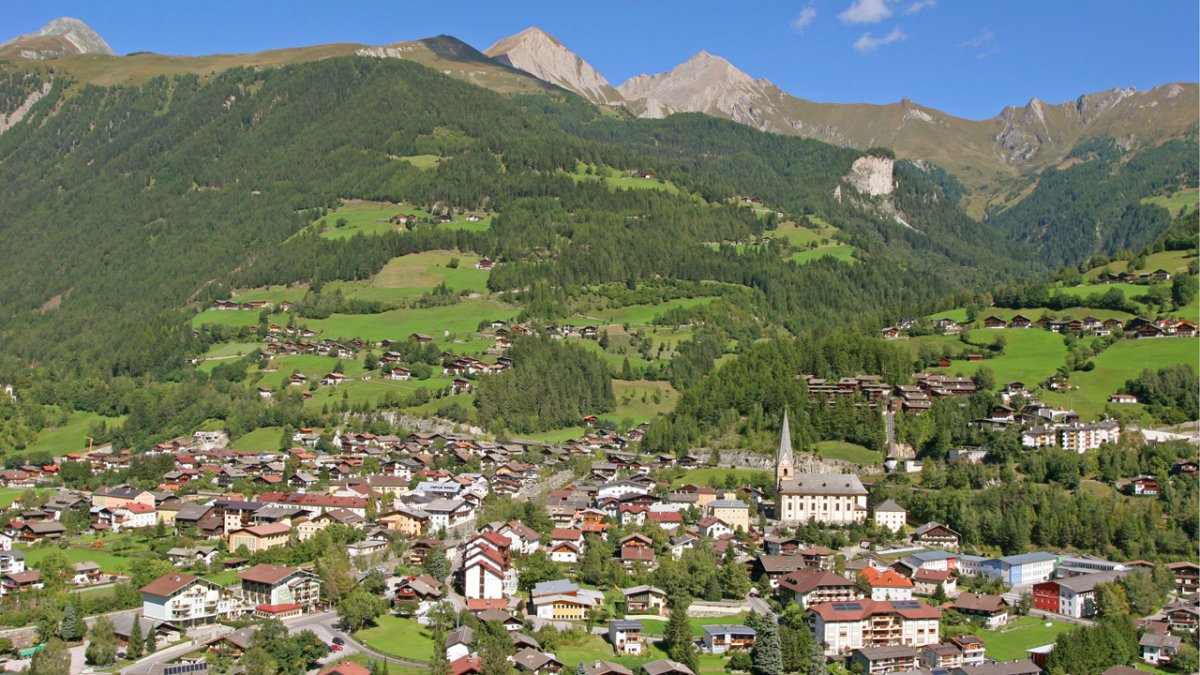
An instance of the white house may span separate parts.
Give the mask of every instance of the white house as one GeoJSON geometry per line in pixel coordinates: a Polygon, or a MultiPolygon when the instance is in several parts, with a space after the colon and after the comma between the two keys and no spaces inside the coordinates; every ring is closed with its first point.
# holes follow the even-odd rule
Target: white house
{"type": "Polygon", "coordinates": [[[159,521],[159,515],[154,506],[136,502],[130,502],[112,509],[113,515],[112,532],[120,532],[126,530],[155,526],[159,521]]]}
{"type": "Polygon", "coordinates": [[[232,618],[242,610],[242,603],[239,597],[228,595],[222,586],[199,577],[182,573],[170,573],[159,578],[140,589],[143,597],[143,615],[146,619],[183,625],[212,622],[219,619],[232,618]]]}
{"type": "Polygon", "coordinates": [[[889,499],[875,507],[875,522],[876,526],[894,532],[901,532],[906,525],[907,511],[893,500],[889,499]]]}

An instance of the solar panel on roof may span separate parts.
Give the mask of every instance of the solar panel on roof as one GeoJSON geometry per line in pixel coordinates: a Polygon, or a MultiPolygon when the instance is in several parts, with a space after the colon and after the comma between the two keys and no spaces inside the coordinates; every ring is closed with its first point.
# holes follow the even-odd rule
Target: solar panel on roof
{"type": "Polygon", "coordinates": [[[897,609],[916,609],[921,607],[921,603],[917,601],[907,600],[905,601],[897,601],[893,602],[893,607],[897,609]]]}
{"type": "Polygon", "coordinates": [[[855,602],[839,602],[833,604],[834,609],[838,611],[859,611],[863,609],[861,603],[855,602]]]}

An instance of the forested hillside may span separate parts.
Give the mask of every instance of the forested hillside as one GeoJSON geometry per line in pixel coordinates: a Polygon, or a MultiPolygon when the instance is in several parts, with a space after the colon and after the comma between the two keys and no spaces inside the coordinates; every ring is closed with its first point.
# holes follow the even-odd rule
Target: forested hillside
{"type": "Polygon", "coordinates": [[[1134,153],[1125,152],[1111,139],[1098,139],[1075,150],[1064,164],[1045,170],[1032,193],[1012,207],[992,214],[990,221],[1015,240],[1030,245],[1045,262],[1053,266],[1079,263],[1094,254],[1112,254],[1121,249],[1137,251],[1146,247],[1170,227],[1172,215],[1162,206],[1142,203],[1142,198],[1164,191],[1196,186],[1199,150],[1193,134],[1192,140],[1167,142],[1157,147],[1134,153]]]}
{"type": "MultiPolygon", "coordinates": [[[[209,79],[188,76],[154,79],[142,86],[74,86],[60,78],[24,121],[0,137],[0,181],[13,188],[0,205],[0,230],[8,243],[1,252],[5,352],[23,359],[55,357],[59,366],[114,373],[169,373],[189,352],[185,319],[187,302],[221,297],[231,280],[244,285],[328,278],[361,278],[378,270],[391,255],[449,246],[515,261],[491,280],[497,290],[625,282],[661,277],[722,280],[758,289],[770,318],[796,330],[866,312],[933,303],[949,289],[993,280],[1012,259],[963,254],[977,237],[928,236],[894,252],[881,244],[903,229],[863,211],[833,205],[829,196],[856,153],[813,142],[772,136],[733,124],[691,116],[659,122],[611,122],[581,138],[560,128],[564,116],[544,113],[408,62],[360,58],[340,58],[267,70],[233,69],[209,79]],[[748,211],[716,204],[713,200],[753,190],[788,210],[836,213],[877,264],[853,267],[826,261],[798,267],[773,254],[740,255],[701,246],[700,242],[743,238],[767,226],[748,211]],[[292,238],[314,215],[348,197],[497,210],[496,226],[488,233],[394,235],[367,242],[292,238]],[[657,166],[701,199],[655,192],[607,191],[563,176],[581,161],[626,167],[657,166]],[[394,157],[431,152],[444,158],[435,170],[423,171],[394,157]]],[[[41,83],[9,72],[3,83],[5,100],[17,100],[41,83]]]]}

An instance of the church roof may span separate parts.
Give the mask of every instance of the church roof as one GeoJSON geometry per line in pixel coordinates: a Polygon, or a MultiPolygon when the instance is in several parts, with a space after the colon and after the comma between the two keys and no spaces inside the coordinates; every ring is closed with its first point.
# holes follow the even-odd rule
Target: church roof
{"type": "Polygon", "coordinates": [[[861,482],[858,476],[854,474],[834,474],[810,473],[808,474],[797,474],[794,478],[782,481],[779,490],[780,494],[846,495],[867,495],[868,492],[861,482]]]}

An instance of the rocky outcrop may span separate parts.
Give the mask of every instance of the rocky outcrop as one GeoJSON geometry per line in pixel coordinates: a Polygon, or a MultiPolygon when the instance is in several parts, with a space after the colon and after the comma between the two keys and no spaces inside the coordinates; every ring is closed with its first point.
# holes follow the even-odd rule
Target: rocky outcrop
{"type": "Polygon", "coordinates": [[[874,197],[891,194],[894,189],[894,158],[867,155],[854,160],[850,172],[844,178],[857,193],[874,197]]]}
{"type": "Polygon", "coordinates": [[[624,100],[602,75],[587,62],[550,35],[535,27],[530,27],[517,34],[501,40],[483,52],[499,63],[524,71],[542,80],[559,86],[573,92],[594,103],[603,105],[622,104],[624,100]]]}
{"type": "Polygon", "coordinates": [[[12,111],[6,114],[0,110],[0,134],[4,133],[22,121],[35,104],[51,91],[53,85],[49,82],[44,82],[41,88],[30,93],[25,100],[12,111]]]}
{"type": "Polygon", "coordinates": [[[81,20],[68,17],[63,17],[49,22],[37,32],[18,36],[0,44],[0,57],[33,60],[41,60],[88,54],[113,56],[114,52],[102,38],[81,20]]]}

